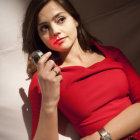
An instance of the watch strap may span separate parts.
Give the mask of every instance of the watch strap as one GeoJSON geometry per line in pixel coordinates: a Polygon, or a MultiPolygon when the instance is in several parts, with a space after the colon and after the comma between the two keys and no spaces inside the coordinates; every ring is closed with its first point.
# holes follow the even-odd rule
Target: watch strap
{"type": "Polygon", "coordinates": [[[109,133],[103,128],[99,130],[98,131],[101,137],[100,140],[112,140],[110,133],[109,133]]]}

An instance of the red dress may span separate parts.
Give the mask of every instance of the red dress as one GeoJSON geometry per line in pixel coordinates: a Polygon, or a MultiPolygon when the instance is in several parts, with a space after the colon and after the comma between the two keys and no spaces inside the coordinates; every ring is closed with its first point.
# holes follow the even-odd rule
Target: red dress
{"type": "MultiPolygon", "coordinates": [[[[60,100],[58,104],[58,107],[61,111],[69,120],[73,125],[79,134],[83,137],[91,134],[103,127],[105,124],[133,103],[140,102],[140,78],[139,76],[130,63],[120,50],[114,47],[106,46],[100,46],[97,44],[95,44],[97,48],[105,57],[105,59],[90,66],[86,68],[81,66],[70,66],[61,68],[61,73],[63,77],[63,80],[60,85],[60,100]]],[[[33,77],[30,85],[29,94],[31,102],[32,110],[32,137],[34,136],[38,122],[41,103],[41,93],[38,82],[37,77],[37,73],[35,73],[33,77]]],[[[139,131],[136,132],[139,133],[139,131]]]]}

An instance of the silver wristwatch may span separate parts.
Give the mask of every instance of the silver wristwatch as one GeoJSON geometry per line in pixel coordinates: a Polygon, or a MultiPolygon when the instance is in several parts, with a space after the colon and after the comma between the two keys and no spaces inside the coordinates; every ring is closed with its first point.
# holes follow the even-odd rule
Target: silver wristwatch
{"type": "Polygon", "coordinates": [[[98,131],[101,137],[100,140],[114,140],[110,137],[112,136],[103,128],[99,130],[98,131]]]}

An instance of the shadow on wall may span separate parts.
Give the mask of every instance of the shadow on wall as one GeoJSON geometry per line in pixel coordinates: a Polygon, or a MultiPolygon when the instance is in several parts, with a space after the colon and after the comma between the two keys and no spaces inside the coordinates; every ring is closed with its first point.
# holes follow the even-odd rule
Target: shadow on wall
{"type": "Polygon", "coordinates": [[[66,117],[62,114],[60,110],[58,108],[58,128],[59,134],[61,134],[63,136],[70,138],[72,140],[79,140],[80,138],[80,137],[77,131],[76,130],[66,117]]]}
{"type": "MultiPolygon", "coordinates": [[[[26,93],[25,94],[25,90],[22,87],[19,89],[19,93],[22,100],[24,104],[22,106],[22,113],[24,122],[28,136],[28,140],[31,140],[32,128],[32,114],[30,100],[26,93]]],[[[58,111],[58,128],[59,134],[63,136],[68,137],[72,140],[79,140],[80,138],[80,137],[77,132],[74,128],[70,123],[60,111],[58,111]]]]}
{"type": "Polygon", "coordinates": [[[24,104],[22,106],[22,113],[24,122],[28,136],[28,140],[31,140],[32,124],[32,118],[31,107],[29,98],[25,92],[26,91],[22,88],[20,88],[19,91],[20,96],[24,104]]]}

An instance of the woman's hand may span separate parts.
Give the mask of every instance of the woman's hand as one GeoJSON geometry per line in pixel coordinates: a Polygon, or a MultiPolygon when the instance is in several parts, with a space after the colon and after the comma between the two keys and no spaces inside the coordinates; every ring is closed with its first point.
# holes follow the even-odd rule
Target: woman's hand
{"type": "Polygon", "coordinates": [[[37,69],[38,80],[42,94],[42,102],[45,103],[45,104],[48,109],[56,107],[58,103],[60,95],[60,83],[62,79],[61,72],[60,68],[56,66],[55,62],[52,60],[48,60],[51,55],[51,52],[48,52],[45,54],[39,59],[37,69]]]}

